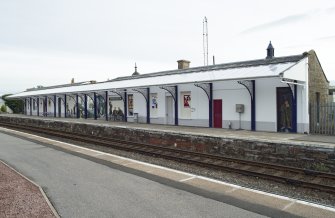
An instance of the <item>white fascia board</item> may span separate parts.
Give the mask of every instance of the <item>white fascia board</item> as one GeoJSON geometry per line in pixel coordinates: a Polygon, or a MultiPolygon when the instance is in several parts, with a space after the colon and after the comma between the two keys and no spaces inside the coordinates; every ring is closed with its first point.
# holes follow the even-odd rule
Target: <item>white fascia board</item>
{"type": "Polygon", "coordinates": [[[231,80],[254,79],[258,78],[277,77],[283,72],[295,65],[294,61],[289,63],[255,66],[256,67],[235,68],[210,71],[205,71],[189,73],[178,74],[149,77],[128,80],[114,81],[94,84],[82,85],[80,86],[64,87],[52,89],[39,90],[19,93],[9,97],[12,98],[21,98],[31,96],[37,96],[61,94],[73,93],[98,92],[115,89],[123,89],[141,87],[145,87],[167,85],[185,84],[190,83],[207,82],[231,80]]]}
{"type": "Polygon", "coordinates": [[[286,79],[295,80],[303,82],[307,82],[308,66],[308,57],[304,58],[295,64],[291,67],[286,70],[283,74],[283,78],[286,79]]]}

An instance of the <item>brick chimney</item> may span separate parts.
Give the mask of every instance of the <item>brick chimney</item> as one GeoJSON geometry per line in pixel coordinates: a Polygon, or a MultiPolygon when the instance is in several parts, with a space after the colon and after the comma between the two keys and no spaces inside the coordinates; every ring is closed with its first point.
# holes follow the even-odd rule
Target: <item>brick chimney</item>
{"type": "Polygon", "coordinates": [[[178,62],[178,69],[185,69],[189,68],[190,62],[191,61],[185,60],[180,60],[176,61],[178,62]]]}

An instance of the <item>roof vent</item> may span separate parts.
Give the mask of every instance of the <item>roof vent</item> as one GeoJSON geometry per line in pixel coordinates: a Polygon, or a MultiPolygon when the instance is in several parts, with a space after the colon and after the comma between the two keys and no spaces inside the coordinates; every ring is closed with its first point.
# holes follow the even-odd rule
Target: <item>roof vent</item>
{"type": "Polygon", "coordinates": [[[189,68],[190,62],[191,61],[185,60],[180,60],[176,61],[178,62],[178,69],[185,69],[189,68]]]}
{"type": "Polygon", "coordinates": [[[274,49],[272,45],[271,40],[270,42],[267,49],[267,55],[266,59],[272,59],[274,56],[274,49]]]}
{"type": "Polygon", "coordinates": [[[132,75],[132,76],[136,76],[140,75],[138,71],[137,73],[137,66],[135,62],[135,71],[132,75]]]}

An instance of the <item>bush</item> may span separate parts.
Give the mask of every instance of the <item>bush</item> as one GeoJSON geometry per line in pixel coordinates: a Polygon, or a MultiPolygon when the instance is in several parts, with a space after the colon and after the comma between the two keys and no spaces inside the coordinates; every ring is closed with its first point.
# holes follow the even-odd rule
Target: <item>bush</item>
{"type": "Polygon", "coordinates": [[[23,111],[24,105],[22,100],[12,99],[8,99],[7,96],[11,95],[9,94],[5,95],[3,95],[2,98],[5,102],[5,106],[6,104],[13,112],[14,113],[23,113],[23,111]]]}
{"type": "Polygon", "coordinates": [[[7,111],[7,109],[5,105],[2,105],[0,109],[1,112],[6,113],[7,111]]]}

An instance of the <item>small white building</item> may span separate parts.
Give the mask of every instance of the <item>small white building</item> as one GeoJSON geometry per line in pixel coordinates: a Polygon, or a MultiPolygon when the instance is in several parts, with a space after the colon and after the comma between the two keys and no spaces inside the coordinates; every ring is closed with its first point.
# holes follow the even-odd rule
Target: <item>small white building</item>
{"type": "Polygon", "coordinates": [[[297,55],[282,57],[274,57],[274,50],[270,42],[267,52],[267,57],[263,59],[189,68],[189,61],[182,60],[178,61],[178,70],[166,71],[140,75],[136,69],[132,76],[117,78],[106,82],[62,87],[52,87],[23,92],[10,97],[25,100],[25,111],[27,115],[86,118],[113,120],[121,120],[128,122],[153,123],[157,124],[222,128],[242,129],[258,131],[285,132],[309,132],[309,101],[315,94],[319,100],[329,97],[321,85],[328,86],[328,82],[314,51],[307,52],[297,55]],[[315,77],[323,80],[317,84],[314,83],[315,77]]]}

